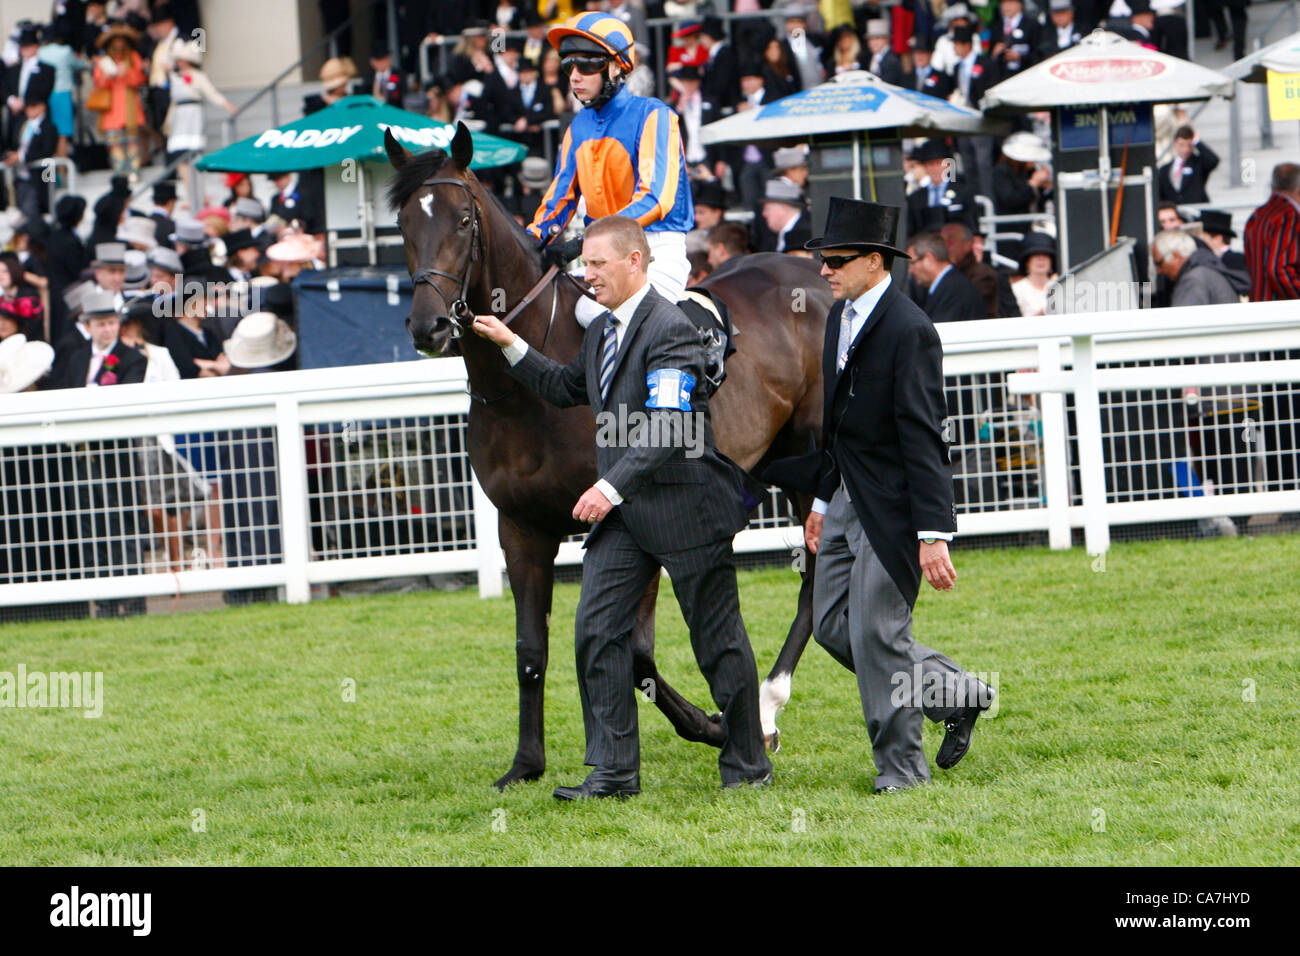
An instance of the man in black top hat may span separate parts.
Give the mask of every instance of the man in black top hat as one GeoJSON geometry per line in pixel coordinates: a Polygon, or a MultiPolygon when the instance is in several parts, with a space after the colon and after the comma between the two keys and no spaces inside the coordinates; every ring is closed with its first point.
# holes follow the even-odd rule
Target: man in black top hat
{"type": "Polygon", "coordinates": [[[47,103],[54,86],[54,68],[38,59],[40,45],[39,32],[35,26],[28,25],[21,30],[18,37],[19,61],[4,69],[0,86],[3,102],[0,106],[0,114],[5,118],[0,130],[1,154],[6,149],[17,150],[19,134],[24,124],[26,104],[29,100],[37,99],[47,103]]]}
{"type": "Polygon", "coordinates": [[[531,154],[541,155],[544,146],[541,128],[543,124],[555,118],[552,86],[541,79],[538,65],[534,60],[520,59],[518,65],[518,84],[507,91],[508,115],[514,126],[514,138],[525,145],[531,154]]]}
{"type": "Polygon", "coordinates": [[[823,358],[825,398],[821,452],[775,463],[767,475],[817,495],[803,532],[809,549],[817,555],[813,631],[819,644],[856,676],[876,767],[875,792],[900,790],[929,781],[930,773],[922,747],[922,715],[945,723],[946,735],[935,760],[941,768],[952,768],[966,753],[976,717],[991,702],[991,690],[942,654],[917,644],[911,633],[912,612],[922,576],[937,590],[950,590],[957,577],[947,547],[956,530],[952,478],[942,428],[946,411],[940,339],[930,319],[890,279],[894,258],[907,255],[895,245],[900,208],[832,196],[825,235],[806,244],[818,252],[836,301],[828,316],[823,358]]]}
{"type": "Polygon", "coordinates": [[[1243,253],[1230,249],[1230,242],[1238,236],[1232,227],[1232,217],[1228,212],[1206,209],[1201,212],[1200,221],[1205,244],[1218,256],[1225,267],[1232,270],[1249,274],[1246,258],[1243,253]]]}
{"type": "Polygon", "coordinates": [[[15,196],[16,204],[28,220],[38,219],[49,212],[49,191],[43,178],[40,163],[54,156],[58,145],[58,132],[48,114],[48,95],[45,91],[28,89],[21,122],[15,130],[12,147],[3,157],[3,164],[15,169],[15,196]]]}
{"type": "Polygon", "coordinates": [[[924,166],[929,183],[913,191],[907,198],[907,222],[909,235],[924,231],[928,228],[940,229],[944,222],[951,219],[963,222],[974,232],[978,230],[979,208],[974,199],[974,190],[959,179],[951,150],[941,138],[931,138],[913,150],[912,157],[924,166]],[[942,208],[944,215],[937,220],[927,217],[926,209],[942,208]]]}
{"type": "Polygon", "coordinates": [[[1074,46],[1082,39],[1083,33],[1076,19],[1074,0],[1049,0],[1049,21],[1043,29],[1038,52],[1040,60],[1048,58],[1074,46]]]}
{"type": "Polygon", "coordinates": [[[372,46],[370,58],[370,69],[360,83],[358,92],[366,93],[391,106],[402,108],[402,102],[404,87],[400,73],[394,67],[392,57],[385,40],[375,40],[372,46]]]}
{"type": "Polygon", "coordinates": [[[952,91],[952,79],[932,66],[933,40],[928,34],[914,37],[912,56],[913,69],[905,76],[904,86],[941,99],[947,99],[952,91]]]}
{"type": "Polygon", "coordinates": [[[152,198],[154,207],[148,215],[154,222],[157,242],[161,245],[172,248],[171,236],[176,231],[176,224],[173,218],[174,211],[178,200],[176,186],[172,180],[162,180],[153,187],[152,198]]]}

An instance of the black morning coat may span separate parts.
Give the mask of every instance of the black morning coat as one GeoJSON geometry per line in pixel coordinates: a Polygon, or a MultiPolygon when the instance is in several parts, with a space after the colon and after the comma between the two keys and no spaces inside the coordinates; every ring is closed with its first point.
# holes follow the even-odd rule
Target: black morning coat
{"type": "Polygon", "coordinates": [[[956,532],[951,466],[941,430],[947,411],[943,382],[941,341],[929,317],[905,295],[897,281],[886,290],[850,349],[844,371],[835,371],[842,300],[835,303],[828,316],[823,358],[825,405],[821,450],[802,457],[775,462],[764,472],[764,478],[829,500],[843,480],[868,541],[910,606],[915,603],[921,579],[917,531],[956,532]]]}

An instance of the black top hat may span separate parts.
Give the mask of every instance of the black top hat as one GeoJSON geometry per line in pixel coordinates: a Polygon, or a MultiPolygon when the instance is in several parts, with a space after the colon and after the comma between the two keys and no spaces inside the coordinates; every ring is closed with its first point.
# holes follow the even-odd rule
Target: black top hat
{"type": "Polygon", "coordinates": [[[373,59],[378,59],[386,57],[390,55],[389,45],[386,39],[375,39],[372,43],[369,56],[373,59]]]}
{"type": "Polygon", "coordinates": [[[32,239],[42,242],[47,241],[50,235],[50,228],[46,220],[38,216],[30,219],[25,219],[14,228],[15,234],[23,234],[32,239]]]}
{"type": "Polygon", "coordinates": [[[1057,259],[1056,244],[1052,238],[1044,233],[1035,231],[1028,234],[1021,244],[1020,265],[1021,271],[1027,271],[1027,265],[1029,257],[1036,254],[1050,255],[1054,269],[1057,259]]]}
{"type": "Polygon", "coordinates": [[[152,198],[155,205],[160,206],[177,199],[177,192],[175,182],[164,180],[158,183],[153,187],[152,198]]]}
{"type": "Polygon", "coordinates": [[[912,153],[912,158],[919,162],[942,159],[952,159],[952,153],[945,141],[939,138],[930,138],[915,148],[912,153]]]}
{"type": "Polygon", "coordinates": [[[725,30],[722,22],[720,18],[714,15],[710,15],[703,18],[700,32],[713,38],[722,40],[725,36],[725,30]]]}
{"type": "Polygon", "coordinates": [[[953,28],[952,33],[952,39],[953,43],[972,43],[974,33],[971,27],[967,25],[961,25],[953,28]]]}
{"type": "Polygon", "coordinates": [[[756,56],[741,56],[738,66],[738,74],[740,77],[751,76],[764,76],[764,65],[762,59],[756,56]]]}
{"type": "Polygon", "coordinates": [[[1130,7],[1130,16],[1153,13],[1149,0],[1126,0],[1127,5],[1130,7]]]}
{"type": "Polygon", "coordinates": [[[804,248],[811,250],[842,247],[861,248],[891,253],[904,258],[910,258],[905,251],[895,245],[901,208],[842,197],[832,196],[830,200],[825,235],[806,242],[804,248]]]}
{"type": "Polygon", "coordinates": [[[513,51],[522,53],[525,45],[523,39],[520,38],[508,37],[505,43],[505,49],[508,51],[513,51]]]}
{"type": "Polygon", "coordinates": [[[40,40],[38,28],[33,25],[29,25],[22,28],[19,34],[17,43],[19,47],[39,45],[40,40]]]}
{"type": "Polygon", "coordinates": [[[932,37],[927,31],[918,35],[914,38],[913,45],[914,51],[918,51],[933,52],[934,46],[934,42],[932,37]]]}
{"type": "Polygon", "coordinates": [[[941,206],[926,207],[922,212],[920,232],[939,232],[950,220],[948,206],[941,206]]]}
{"type": "Polygon", "coordinates": [[[245,228],[229,232],[222,238],[228,255],[233,255],[244,248],[257,247],[259,243],[250,230],[245,228]]]}
{"type": "Polygon", "coordinates": [[[1200,220],[1204,233],[1218,235],[1230,240],[1236,238],[1237,234],[1232,227],[1232,215],[1223,211],[1206,209],[1201,212],[1200,220]]]}
{"type": "Polygon", "coordinates": [[[165,2],[157,5],[153,10],[150,22],[153,24],[174,20],[174,14],[170,3],[165,2]]]}
{"type": "Polygon", "coordinates": [[[672,74],[679,79],[699,81],[701,79],[699,68],[693,65],[684,65],[672,74]]]}
{"type": "Polygon", "coordinates": [[[694,204],[698,206],[702,205],[722,209],[726,208],[723,188],[719,182],[700,182],[695,186],[694,204]]]}

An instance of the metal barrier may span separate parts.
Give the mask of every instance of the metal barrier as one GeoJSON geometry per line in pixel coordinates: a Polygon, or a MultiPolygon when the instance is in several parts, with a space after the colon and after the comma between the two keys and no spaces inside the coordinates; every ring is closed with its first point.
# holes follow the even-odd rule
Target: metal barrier
{"type": "Polygon", "coordinates": [[[995,215],[993,203],[990,198],[977,194],[974,198],[984,212],[979,218],[979,232],[985,236],[986,248],[990,254],[1000,260],[1000,264],[1010,263],[1010,268],[1018,268],[1018,263],[998,253],[998,242],[1008,240],[1020,241],[1024,239],[1025,233],[1036,224],[1043,223],[1055,225],[1057,217],[1048,213],[1019,214],[1015,215],[995,215]],[[995,227],[1005,224],[1025,224],[1025,231],[1000,231],[995,227]]]}
{"type": "MultiPolygon", "coordinates": [[[[413,575],[475,573],[483,596],[502,594],[503,558],[497,542],[495,510],[471,475],[465,445],[466,381],[461,359],[440,360],[5,396],[0,412],[0,606],[96,601],[107,614],[149,595],[282,588],[289,602],[307,601],[314,584],[413,575]]],[[[1044,533],[1053,548],[1070,548],[1073,528],[1083,528],[1089,554],[1106,551],[1111,525],[1192,520],[1300,511],[1300,384],[1300,302],[943,323],[949,416],[944,435],[950,441],[961,536],[1044,533]]],[[[735,538],[738,553],[791,551],[802,538],[778,492],[773,492],[749,527],[735,538]]],[[[577,538],[560,545],[559,565],[582,561],[577,538]]]]}

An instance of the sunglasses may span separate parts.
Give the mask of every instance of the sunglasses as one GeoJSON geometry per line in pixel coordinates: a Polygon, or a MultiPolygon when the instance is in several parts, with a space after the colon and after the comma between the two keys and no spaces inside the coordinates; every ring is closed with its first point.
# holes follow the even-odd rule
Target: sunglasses
{"type": "Polygon", "coordinates": [[[866,253],[861,253],[846,255],[825,255],[818,253],[818,260],[833,270],[839,270],[852,261],[862,257],[866,253]]]}
{"type": "Polygon", "coordinates": [[[560,72],[567,75],[576,67],[579,73],[586,76],[595,75],[601,73],[609,62],[609,57],[597,55],[572,55],[562,58],[560,65],[560,72]]]}

